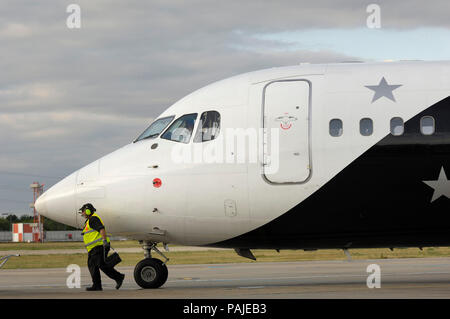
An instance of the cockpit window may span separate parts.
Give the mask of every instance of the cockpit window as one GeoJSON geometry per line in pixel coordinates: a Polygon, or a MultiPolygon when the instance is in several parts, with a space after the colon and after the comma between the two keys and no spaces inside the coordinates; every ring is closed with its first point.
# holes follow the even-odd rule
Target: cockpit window
{"type": "Polygon", "coordinates": [[[197,116],[197,112],[193,114],[187,114],[182,116],[176,120],[171,125],[161,136],[162,139],[166,139],[177,142],[185,143],[189,143],[194,127],[197,116]]]}
{"type": "Polygon", "coordinates": [[[158,137],[161,132],[167,127],[169,123],[173,120],[174,116],[168,116],[170,117],[166,117],[158,119],[151,124],[134,142],[136,142],[145,139],[150,139],[158,137]]]}
{"type": "Polygon", "coordinates": [[[198,126],[196,134],[194,139],[194,143],[198,143],[208,141],[214,140],[218,137],[220,130],[220,114],[215,111],[209,111],[202,113],[199,126],[198,126]]]}

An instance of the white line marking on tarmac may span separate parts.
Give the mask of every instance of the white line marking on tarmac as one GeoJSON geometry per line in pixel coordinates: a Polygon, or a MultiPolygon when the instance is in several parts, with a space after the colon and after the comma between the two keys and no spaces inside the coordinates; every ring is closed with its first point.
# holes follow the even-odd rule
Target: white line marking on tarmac
{"type": "MultiPolygon", "coordinates": [[[[320,275],[316,276],[307,276],[289,277],[285,277],[269,278],[265,277],[257,278],[242,278],[220,279],[193,279],[189,281],[192,282],[213,282],[211,281],[220,282],[246,281],[255,281],[268,280],[272,281],[277,280],[284,280],[303,279],[326,278],[342,278],[342,275],[320,275]]],[[[182,282],[186,283],[188,281],[184,280],[176,280],[170,281],[169,279],[168,283],[177,283],[182,282]]],[[[368,277],[365,275],[347,275],[347,277],[368,277]]]]}
{"type": "MultiPolygon", "coordinates": [[[[264,280],[268,281],[285,280],[302,280],[322,278],[366,278],[367,274],[356,275],[342,274],[337,274],[335,275],[320,275],[306,276],[284,277],[266,278],[268,277],[248,278],[213,279],[201,279],[195,278],[187,280],[185,278],[181,280],[168,280],[167,283],[176,283],[199,282],[225,282],[248,281],[260,281],[264,280]]],[[[27,284],[23,285],[0,285],[0,289],[5,288],[29,288],[50,287],[57,288],[64,287],[68,287],[64,284],[27,284]]],[[[413,272],[411,273],[383,273],[382,276],[412,276],[435,275],[449,275],[450,272],[413,272]]],[[[108,285],[105,285],[104,288],[109,287],[108,285]]],[[[238,287],[241,288],[250,288],[248,287],[238,287]]]]}
{"type": "MultiPolygon", "coordinates": [[[[328,278],[338,278],[351,277],[358,278],[356,277],[366,278],[368,274],[356,275],[344,275],[341,274],[337,275],[322,275],[306,276],[286,277],[266,278],[268,277],[252,278],[241,278],[219,279],[193,279],[188,281],[193,282],[222,282],[245,281],[243,280],[252,281],[270,280],[268,281],[280,280],[307,279],[328,278]]],[[[386,276],[404,276],[431,275],[435,275],[450,274],[450,272],[416,272],[414,273],[385,273],[381,275],[386,276]]],[[[186,280],[170,280],[166,283],[177,283],[182,282],[186,283],[186,280]]]]}

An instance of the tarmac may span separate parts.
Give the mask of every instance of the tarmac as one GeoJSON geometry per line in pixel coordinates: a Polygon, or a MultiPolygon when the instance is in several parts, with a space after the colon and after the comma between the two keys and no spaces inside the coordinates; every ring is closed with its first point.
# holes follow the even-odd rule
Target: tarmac
{"type": "Polygon", "coordinates": [[[338,298],[363,299],[390,299],[427,298],[446,299],[450,298],[450,258],[417,258],[415,259],[388,259],[341,261],[313,261],[266,263],[261,262],[236,264],[168,265],[169,276],[165,285],[157,289],[142,289],[135,282],[133,276],[134,267],[116,267],[127,276],[120,291],[114,288],[116,283],[102,274],[103,291],[95,292],[87,292],[83,289],[92,283],[87,267],[81,267],[80,288],[69,288],[67,284],[70,273],[65,268],[49,269],[0,269],[0,299],[81,299],[103,298],[114,299],[227,299],[334,299],[338,298]]]}

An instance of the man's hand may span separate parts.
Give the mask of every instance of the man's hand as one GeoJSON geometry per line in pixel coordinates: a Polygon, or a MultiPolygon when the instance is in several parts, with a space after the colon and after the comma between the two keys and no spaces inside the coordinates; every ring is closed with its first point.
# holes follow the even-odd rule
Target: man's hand
{"type": "Polygon", "coordinates": [[[107,238],[105,229],[101,229],[100,232],[100,233],[103,239],[103,245],[105,248],[110,246],[110,243],[107,242],[107,238]]]}

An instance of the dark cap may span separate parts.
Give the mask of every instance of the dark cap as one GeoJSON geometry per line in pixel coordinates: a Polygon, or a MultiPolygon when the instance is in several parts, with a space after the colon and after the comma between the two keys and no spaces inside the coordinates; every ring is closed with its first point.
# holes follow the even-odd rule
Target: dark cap
{"type": "Polygon", "coordinates": [[[91,203],[87,203],[83,205],[79,210],[79,212],[82,212],[86,210],[87,209],[89,209],[93,214],[96,210],[95,208],[91,203]]]}

